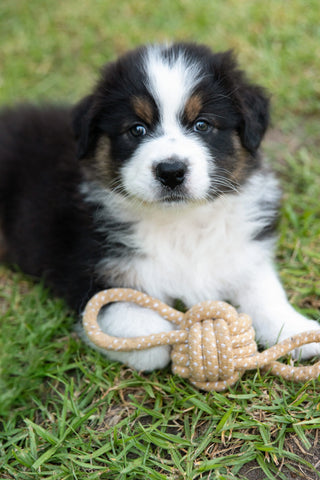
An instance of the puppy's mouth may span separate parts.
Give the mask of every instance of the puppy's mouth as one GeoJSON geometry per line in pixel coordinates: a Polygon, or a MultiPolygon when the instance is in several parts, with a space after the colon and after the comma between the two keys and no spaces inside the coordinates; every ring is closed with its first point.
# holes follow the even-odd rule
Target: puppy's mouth
{"type": "Polygon", "coordinates": [[[181,195],[171,195],[173,194],[169,195],[163,196],[157,201],[160,203],[166,204],[183,203],[188,203],[192,200],[189,197],[181,195]]]}
{"type": "Polygon", "coordinates": [[[163,185],[160,191],[157,196],[157,202],[165,204],[185,203],[189,203],[193,200],[190,194],[184,186],[179,186],[173,189],[169,188],[163,185]]]}
{"type": "Polygon", "coordinates": [[[205,201],[205,199],[196,197],[192,195],[188,192],[183,189],[180,191],[162,191],[155,200],[155,204],[156,203],[164,205],[177,205],[197,203],[205,201]]]}

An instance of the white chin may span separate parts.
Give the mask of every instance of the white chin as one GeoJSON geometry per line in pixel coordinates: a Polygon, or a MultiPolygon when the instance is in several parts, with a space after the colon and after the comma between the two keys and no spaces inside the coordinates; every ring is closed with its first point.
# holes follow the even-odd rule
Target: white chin
{"type": "Polygon", "coordinates": [[[207,200],[204,198],[197,198],[192,196],[184,195],[167,195],[155,199],[151,201],[145,202],[156,206],[158,205],[164,208],[177,207],[189,206],[195,204],[199,205],[200,204],[206,203],[207,200]]]}

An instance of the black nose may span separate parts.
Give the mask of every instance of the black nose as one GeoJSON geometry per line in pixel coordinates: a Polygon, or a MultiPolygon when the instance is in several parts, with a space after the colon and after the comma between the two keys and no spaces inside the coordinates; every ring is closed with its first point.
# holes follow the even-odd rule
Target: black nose
{"type": "Polygon", "coordinates": [[[187,167],[185,163],[181,161],[174,161],[172,162],[162,162],[157,165],[155,171],[156,177],[163,185],[173,189],[179,185],[183,183],[187,171],[187,167]]]}

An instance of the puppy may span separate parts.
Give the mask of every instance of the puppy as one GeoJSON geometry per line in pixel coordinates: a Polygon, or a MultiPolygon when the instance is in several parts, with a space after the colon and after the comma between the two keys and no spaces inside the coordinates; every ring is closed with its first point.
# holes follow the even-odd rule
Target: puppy
{"type": "MultiPolygon", "coordinates": [[[[18,266],[29,275],[43,278],[56,293],[63,296],[73,308],[81,311],[89,297],[101,289],[112,287],[129,287],[141,290],[170,304],[179,298],[188,307],[206,299],[225,299],[252,317],[258,341],[267,346],[299,332],[318,329],[319,324],[302,316],[290,306],[273,266],[273,253],[280,192],[275,177],[263,163],[259,149],[269,121],[269,100],[263,89],[249,82],[230,52],[212,53],[207,47],[190,44],[142,46],[105,66],[94,91],[73,108],[24,106],[3,110],[0,120],[0,238],[2,260],[18,266]]],[[[113,304],[102,310],[98,319],[102,329],[110,335],[131,337],[172,330],[173,326],[156,313],[128,303],[113,304]]],[[[119,360],[139,370],[150,370],[163,367],[169,362],[169,348],[158,347],[142,352],[106,353],[110,359],[119,360]]],[[[292,353],[305,358],[320,354],[320,345],[312,344],[292,353]]]]}

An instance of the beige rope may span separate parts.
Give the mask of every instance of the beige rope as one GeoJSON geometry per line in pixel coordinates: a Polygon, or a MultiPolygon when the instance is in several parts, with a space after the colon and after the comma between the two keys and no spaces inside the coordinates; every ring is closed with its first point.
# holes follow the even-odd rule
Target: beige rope
{"type": "Polygon", "coordinates": [[[306,381],[317,378],[320,374],[320,361],[311,366],[294,367],[280,363],[275,360],[296,348],[309,343],[320,342],[320,330],[303,333],[287,339],[263,352],[258,354],[254,336],[255,336],[250,317],[245,314],[240,314],[229,304],[219,301],[206,301],[196,305],[184,314],[145,294],[131,289],[117,288],[99,292],[87,304],[83,318],[83,326],[88,337],[96,346],[107,350],[122,351],[141,350],[161,345],[171,345],[172,372],[184,378],[188,378],[192,384],[203,390],[208,391],[212,390],[221,391],[232,385],[242,376],[245,371],[258,368],[270,370],[274,375],[280,376],[288,380],[301,381],[306,381]],[[121,338],[109,336],[100,329],[97,319],[101,307],[113,302],[129,302],[154,310],[164,318],[177,325],[178,329],[173,331],[132,338],[121,338]]]}

